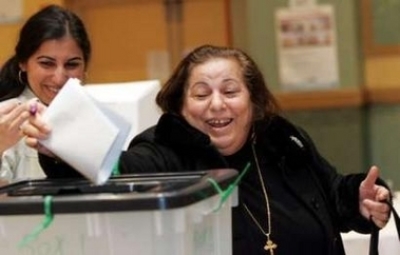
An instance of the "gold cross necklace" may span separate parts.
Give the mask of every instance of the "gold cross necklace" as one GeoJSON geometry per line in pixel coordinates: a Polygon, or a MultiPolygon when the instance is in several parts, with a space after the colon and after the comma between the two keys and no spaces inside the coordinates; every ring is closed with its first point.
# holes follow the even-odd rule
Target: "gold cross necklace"
{"type": "Polygon", "coordinates": [[[269,252],[270,255],[274,255],[274,249],[278,248],[277,244],[272,241],[270,237],[271,233],[271,216],[269,200],[265,185],[263,179],[262,175],[255,149],[255,145],[256,141],[255,137],[253,137],[252,142],[252,151],[254,159],[256,164],[256,168],[259,176],[261,186],[264,196],[266,204],[267,218],[267,224],[268,231],[265,231],[249,209],[246,204],[243,204],[247,212],[260,230],[267,238],[266,243],[264,247],[265,250],[269,252]]]}

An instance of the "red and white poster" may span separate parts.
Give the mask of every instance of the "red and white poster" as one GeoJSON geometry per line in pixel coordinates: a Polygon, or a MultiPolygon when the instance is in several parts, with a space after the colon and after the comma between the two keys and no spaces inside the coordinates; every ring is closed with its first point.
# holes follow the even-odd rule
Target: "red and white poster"
{"type": "Polygon", "coordinates": [[[279,71],[279,76],[281,85],[284,90],[311,90],[333,88],[339,85],[336,32],[333,6],[329,5],[316,5],[308,8],[284,8],[276,10],[276,22],[278,51],[279,71]]]}

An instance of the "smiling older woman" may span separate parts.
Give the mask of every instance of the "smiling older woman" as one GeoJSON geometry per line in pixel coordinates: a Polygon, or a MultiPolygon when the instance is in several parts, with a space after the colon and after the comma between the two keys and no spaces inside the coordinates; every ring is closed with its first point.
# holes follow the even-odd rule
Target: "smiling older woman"
{"type": "MultiPolygon", "coordinates": [[[[239,205],[233,209],[232,227],[233,255],[266,255],[321,254],[344,255],[340,232],[354,230],[365,233],[369,232],[374,224],[379,227],[385,226],[389,216],[389,206],[379,201],[391,199],[389,189],[375,183],[381,183],[377,167],[371,167],[368,174],[341,175],[320,155],[306,133],[279,115],[274,97],[268,89],[261,73],[252,59],[240,49],[205,45],[195,49],[183,59],[157,96],[157,103],[164,112],[157,125],[143,132],[133,139],[127,151],[122,154],[119,165],[122,173],[194,171],[219,168],[234,168],[242,171],[249,162],[252,166],[239,185],[239,205]]],[[[41,159],[42,166],[49,178],[57,178],[78,175],[73,169],[42,154],[41,159]]],[[[23,131],[29,136],[27,143],[34,148],[38,142],[37,138],[52,134],[42,121],[39,113],[23,131]]]]}

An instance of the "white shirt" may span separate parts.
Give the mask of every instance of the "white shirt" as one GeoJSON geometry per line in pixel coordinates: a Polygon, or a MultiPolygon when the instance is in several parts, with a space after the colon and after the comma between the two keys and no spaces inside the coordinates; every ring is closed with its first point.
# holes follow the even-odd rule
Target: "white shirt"
{"type": "MultiPolygon", "coordinates": [[[[21,180],[26,179],[41,178],[45,177],[45,175],[39,164],[38,159],[38,155],[36,150],[29,147],[25,144],[24,138],[22,138],[17,144],[3,152],[1,163],[0,174],[0,178],[12,182],[21,180]]],[[[35,97],[32,91],[27,87],[18,98],[21,102],[25,102],[35,97]]]]}

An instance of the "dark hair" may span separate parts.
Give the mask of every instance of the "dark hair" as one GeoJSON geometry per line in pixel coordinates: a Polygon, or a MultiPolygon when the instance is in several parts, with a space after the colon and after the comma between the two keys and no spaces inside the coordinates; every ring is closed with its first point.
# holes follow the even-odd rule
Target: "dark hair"
{"type": "Polygon", "coordinates": [[[172,75],[157,94],[156,102],[163,112],[166,112],[181,115],[181,111],[183,106],[183,100],[185,89],[188,84],[190,74],[194,67],[215,58],[235,59],[241,67],[244,81],[249,91],[251,100],[254,108],[254,114],[253,119],[258,120],[278,114],[279,108],[275,98],[267,87],[261,72],[255,63],[246,53],[241,50],[236,48],[215,46],[211,45],[203,45],[193,50],[180,62],[172,75]]]}
{"type": "Polygon", "coordinates": [[[3,66],[0,71],[0,101],[10,98],[19,96],[25,88],[27,84],[26,78],[26,74],[20,72],[19,63],[24,63],[36,52],[43,42],[49,40],[62,38],[66,35],[70,35],[82,50],[85,64],[89,62],[91,54],[91,45],[86,30],[82,21],[76,14],[60,6],[54,5],[49,5],[39,11],[29,18],[21,29],[19,35],[19,39],[15,49],[15,54],[3,66]]]}

